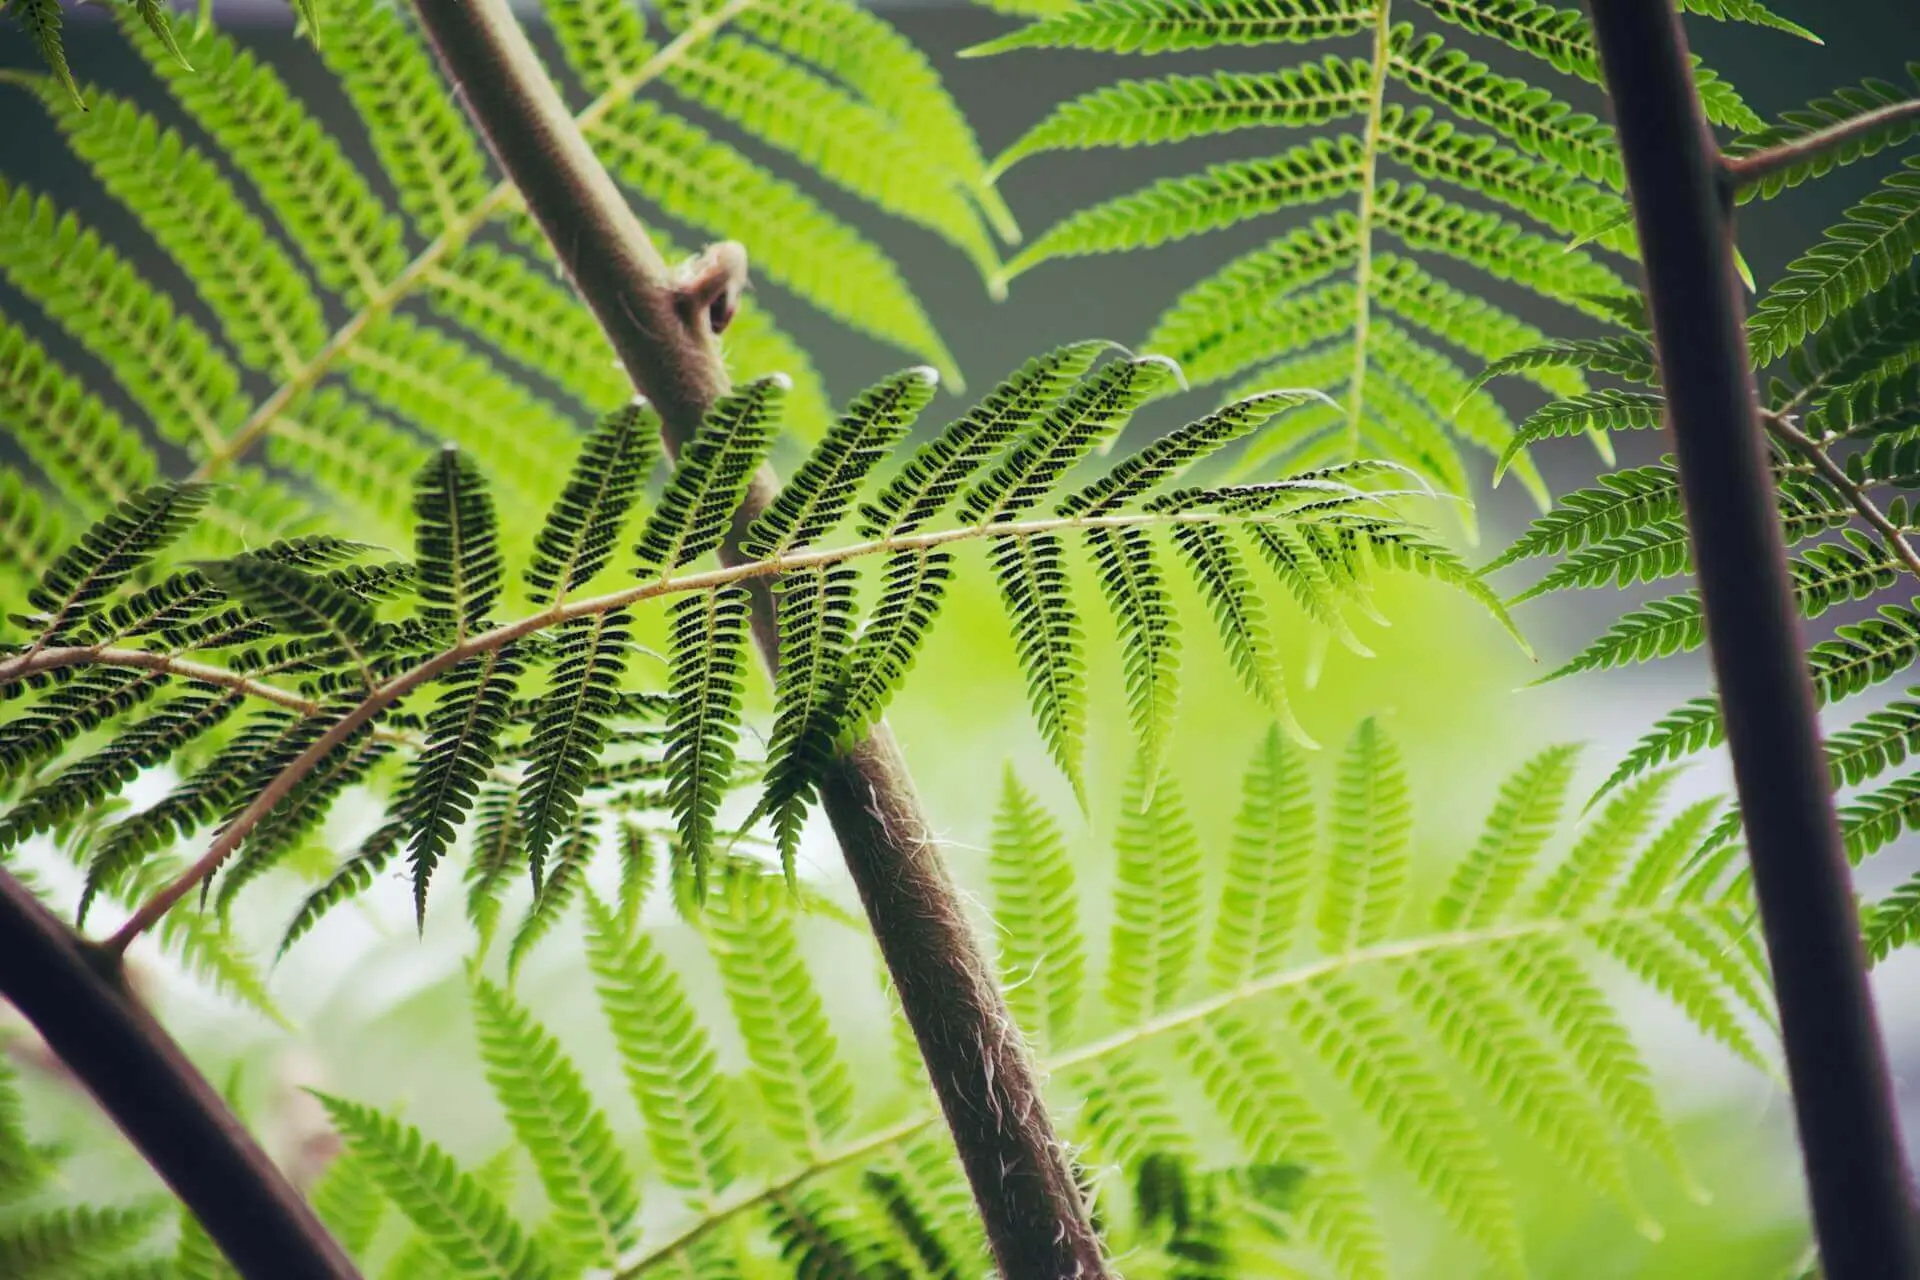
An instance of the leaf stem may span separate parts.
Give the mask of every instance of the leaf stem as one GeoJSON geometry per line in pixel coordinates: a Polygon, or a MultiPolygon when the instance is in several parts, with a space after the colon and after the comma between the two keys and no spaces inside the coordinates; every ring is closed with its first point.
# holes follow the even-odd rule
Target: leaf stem
{"type": "Polygon", "coordinates": [[[1390,18],[1392,0],[1379,0],[1375,12],[1368,111],[1361,164],[1361,194],[1357,216],[1355,282],[1355,309],[1353,329],[1354,359],[1347,399],[1347,456],[1357,457],[1360,449],[1369,335],[1373,225],[1375,216],[1378,157],[1381,144],[1385,93],[1388,76],[1391,29],[1390,18]]]}
{"type": "Polygon", "coordinates": [[[1889,125],[1911,119],[1920,121],[1920,98],[1885,105],[1770,148],[1723,160],[1727,175],[1736,189],[1757,185],[1776,174],[1843,147],[1855,139],[1889,125]]]}
{"type": "Polygon", "coordinates": [[[1769,433],[1807,461],[1822,478],[1852,505],[1865,522],[1881,534],[1889,548],[1915,577],[1920,581],[1920,555],[1907,539],[1905,531],[1882,512],[1863,486],[1855,482],[1819,443],[1793,426],[1782,414],[1762,412],[1769,433]]]}

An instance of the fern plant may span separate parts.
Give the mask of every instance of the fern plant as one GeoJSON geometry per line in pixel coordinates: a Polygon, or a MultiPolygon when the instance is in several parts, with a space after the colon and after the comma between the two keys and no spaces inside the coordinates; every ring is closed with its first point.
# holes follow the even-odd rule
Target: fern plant
{"type": "MultiPolygon", "coordinates": [[[[1522,0],[1102,0],[1084,6],[1014,5],[1041,16],[973,53],[1078,48],[1132,56],[1268,45],[1326,46],[1366,36],[1367,56],[1332,53],[1270,70],[1126,79],[1063,103],[999,156],[992,172],[1057,151],[1169,144],[1248,130],[1314,131],[1305,141],[1158,182],[1076,212],[1032,240],[1006,263],[1011,278],[1056,258],[1136,251],[1257,220],[1272,221],[1278,234],[1195,283],[1158,318],[1144,348],[1178,359],[1195,385],[1225,383],[1227,399],[1272,386],[1313,386],[1331,399],[1246,455],[1249,467],[1280,457],[1303,467],[1360,456],[1392,458],[1453,493],[1471,492],[1464,445],[1501,457],[1544,508],[1548,496],[1503,407],[1474,381],[1469,370],[1544,341],[1542,331],[1487,295],[1492,283],[1462,284],[1461,268],[1553,302],[1574,323],[1612,325],[1635,294],[1629,270],[1636,251],[1611,127],[1559,96],[1568,81],[1600,84],[1599,61],[1585,17],[1576,10],[1522,0]],[[1538,61],[1550,85],[1492,71],[1470,48],[1477,37],[1538,61]]],[[[1697,66],[1702,98],[1714,123],[1747,133],[1763,123],[1726,82],[1697,66]]],[[[1758,4],[1682,4],[1684,10],[1810,35],[1758,4]]],[[[1581,367],[1537,365],[1518,370],[1559,398],[1588,390],[1581,367]]]]}
{"type": "MultiPolygon", "coordinates": [[[[47,564],[46,548],[163,474],[158,448],[185,450],[196,479],[221,482],[185,554],[211,556],[264,544],[327,511],[346,512],[369,537],[401,545],[412,527],[407,477],[422,441],[454,440],[514,498],[500,509],[511,534],[552,496],[576,443],[572,425],[630,390],[592,316],[552,270],[549,257],[403,12],[377,0],[319,0],[302,10],[321,57],[358,116],[379,166],[365,173],[273,66],[207,21],[170,25],[166,3],[114,7],[127,41],[163,83],[185,128],[156,107],[70,82],[58,52],[58,5],[12,5],[57,70],[0,73],[17,128],[44,112],[46,145],[68,148],[184,276],[193,295],[177,297],[136,265],[143,246],[102,236],[91,219],[9,179],[0,180],[0,274],[36,312],[0,317],[0,414],[39,476],[9,470],[0,589],[15,598],[47,564]],[[65,333],[87,362],[71,367],[32,337],[42,320],[65,333]]],[[[1015,232],[964,120],[925,56],[882,19],[850,0],[664,7],[653,31],[638,9],[616,0],[556,0],[546,11],[575,82],[579,125],[653,221],[750,242],[760,274],[812,308],[931,362],[956,389],[960,372],[899,267],[861,231],[678,109],[694,106],[883,212],[927,226],[992,272],[997,236],[1015,232]]],[[[812,361],[755,303],[727,331],[729,365],[743,379],[781,372],[792,380],[788,421],[804,441],[818,437],[832,415],[812,361]]]]}
{"type": "MultiPolygon", "coordinates": [[[[1622,790],[1562,844],[1579,749],[1543,750],[1499,786],[1479,835],[1431,890],[1415,890],[1411,782],[1386,728],[1370,719],[1357,725],[1318,786],[1304,751],[1276,726],[1249,762],[1231,824],[1188,815],[1177,773],[1162,774],[1150,794],[1136,769],[1112,825],[1113,886],[1105,973],[1096,972],[1082,919],[1089,909],[1062,826],[1009,771],[993,823],[988,867],[1001,972],[1018,1020],[1043,1057],[1116,1253],[1137,1276],[1240,1277],[1311,1264],[1351,1277],[1402,1274],[1378,1179],[1411,1176],[1448,1230],[1474,1242],[1494,1274],[1528,1274],[1505,1143],[1516,1135],[1643,1222],[1647,1178],[1693,1183],[1648,1071],[1607,990],[1614,972],[1645,982],[1730,1053],[1767,1070],[1765,979],[1746,933],[1744,897],[1686,873],[1686,856],[1719,813],[1716,800],[1670,809],[1671,769],[1622,790]],[[1636,1152],[1656,1156],[1660,1173],[1629,1172],[1636,1152]]],[[[338,1097],[324,1099],[346,1150],[314,1192],[326,1220],[363,1262],[492,1275],[980,1275],[987,1264],[978,1222],[915,1059],[898,1076],[859,1077],[802,949],[809,918],[775,875],[737,874],[685,920],[697,930],[725,992],[725,1009],[692,996],[674,941],[678,908],[649,905],[665,870],[623,842],[620,874],[583,891],[587,966],[631,1098],[594,1098],[568,1048],[512,989],[476,972],[469,981],[479,1055],[512,1137],[507,1163],[531,1168],[544,1212],[517,1215],[493,1165],[469,1170],[400,1116],[338,1097]],[[744,1048],[741,1070],[722,1068],[721,1034],[744,1048]],[[411,1229],[375,1231],[382,1216],[411,1229]]]]}
{"type": "MultiPolygon", "coordinates": [[[[1915,659],[1916,616],[1907,586],[1920,571],[1911,506],[1916,392],[1912,366],[1920,345],[1920,164],[1907,156],[1760,295],[1748,327],[1754,367],[1762,379],[1764,409],[1795,596],[1805,618],[1870,604],[1873,612],[1836,626],[1808,655],[1816,698],[1838,704],[1901,677],[1915,659]]],[[[1487,567],[1489,571],[1546,559],[1552,566],[1508,603],[1584,588],[1665,581],[1692,571],[1674,466],[1665,459],[1603,475],[1536,523],[1487,567]]],[[[1488,368],[1482,381],[1525,368],[1578,367],[1622,384],[1546,406],[1522,424],[1514,447],[1581,430],[1630,431],[1659,427],[1665,406],[1645,329],[1600,341],[1553,342],[1516,353],[1488,368]]],[[[1910,695],[1867,712],[1828,737],[1827,752],[1834,788],[1851,793],[1839,812],[1847,851],[1856,864],[1887,847],[1913,824],[1913,781],[1898,772],[1908,757],[1916,721],[1910,695]]],[[[1851,127],[1844,146],[1813,151],[1743,188],[1743,198],[1768,197],[1912,140],[1920,110],[1910,88],[1872,80],[1822,99],[1739,142],[1731,155],[1754,156],[1835,127],[1851,127]]],[[[1543,678],[1549,680],[1647,662],[1699,649],[1706,640],[1698,594],[1690,590],[1646,600],[1543,678]]],[[[1691,700],[1660,719],[1606,780],[1608,791],[1722,741],[1719,701],[1711,696],[1691,700]]],[[[1862,910],[1868,952],[1876,962],[1920,934],[1920,879],[1912,879],[1862,910]]],[[[1738,817],[1729,813],[1698,852],[1705,867],[1724,867],[1740,854],[1738,817]]]]}

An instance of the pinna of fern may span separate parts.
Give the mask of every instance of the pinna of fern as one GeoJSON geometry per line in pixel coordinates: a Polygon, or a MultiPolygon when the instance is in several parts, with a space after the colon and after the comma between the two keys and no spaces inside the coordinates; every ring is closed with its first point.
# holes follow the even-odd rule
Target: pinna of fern
{"type": "MultiPolygon", "coordinates": [[[[1351,463],[1252,484],[1175,486],[1179,474],[1315,397],[1291,390],[1261,393],[1178,429],[1109,465],[1088,462],[1177,371],[1164,357],[1101,359],[1109,344],[1087,341],[1036,358],[915,451],[890,477],[875,476],[934,393],[934,372],[911,368],[856,397],[742,540],[748,562],[703,570],[778,430],[787,380],[760,378],[719,402],[643,513],[641,484],[656,460],[651,411],[638,402],[599,420],[536,536],[523,577],[535,611],[502,621],[509,558],[485,476],[450,446],[417,470],[414,558],[366,561],[370,548],[324,537],[283,540],[237,556],[164,570],[159,559],[211,497],[201,483],[151,485],[119,505],[51,564],[17,620],[33,637],[0,657],[0,689],[35,697],[0,730],[0,762],[22,796],[0,823],[0,845],[64,830],[147,768],[177,759],[190,769],[161,804],[102,830],[90,844],[89,894],[118,891],[149,855],[203,829],[216,832],[195,869],[149,900],[116,938],[121,945],[222,867],[219,906],[288,853],[347,788],[398,769],[383,824],[300,914],[288,940],[404,855],[423,917],[428,885],[482,795],[512,789],[512,837],[536,886],[534,939],[573,895],[608,804],[670,815],[674,850],[698,897],[720,838],[719,807],[738,777],[748,586],[769,578],[781,596],[782,664],[760,802],[788,868],[822,764],[885,709],[925,641],[968,543],[984,544],[1026,679],[1036,724],[1053,757],[1079,789],[1087,700],[1082,614],[1069,569],[1085,553],[1120,634],[1130,715],[1149,760],[1161,757],[1174,705],[1179,656],[1170,583],[1176,573],[1196,583],[1245,686],[1284,718],[1285,688],[1256,570],[1264,565],[1312,622],[1357,648],[1350,621],[1377,570],[1408,570],[1454,584],[1505,615],[1461,562],[1397,512],[1397,468],[1351,463]],[[633,613],[657,599],[668,608],[667,687],[634,687],[633,613]],[[622,560],[629,585],[587,594],[622,560]],[[105,745],[75,757],[76,741],[103,729],[105,745]]],[[[502,884],[496,864],[479,899],[502,884]]]]}
{"type": "MultiPolygon", "coordinates": [[[[43,489],[47,516],[73,531],[160,475],[155,442],[186,450],[198,479],[224,481],[180,555],[217,557],[272,541],[322,509],[343,509],[369,537],[400,544],[413,527],[407,477],[423,442],[454,441],[508,496],[500,516],[511,535],[552,496],[576,441],[572,425],[630,391],[609,345],[555,269],[401,8],[370,0],[313,0],[306,23],[323,61],[365,129],[377,167],[366,171],[270,63],[206,21],[166,31],[168,4],[142,0],[113,14],[192,129],[176,127],[152,104],[21,70],[0,72],[8,119],[69,150],[183,275],[191,297],[176,297],[136,265],[148,248],[101,234],[87,210],[66,209],[22,184],[0,183],[0,273],[29,309],[0,318],[0,407],[31,469],[3,473],[8,489],[43,489]],[[83,358],[72,364],[29,337],[44,325],[59,330],[83,358]],[[287,485],[288,471],[308,477],[322,502],[287,485]]],[[[958,387],[952,357],[893,260],[801,186],[774,177],[728,140],[678,111],[690,104],[751,140],[790,153],[825,180],[885,212],[923,224],[994,271],[994,239],[1015,233],[966,123],[926,57],[884,20],[851,0],[664,6],[655,26],[626,0],[555,0],[546,10],[579,93],[581,128],[651,221],[750,244],[761,277],[840,321],[934,363],[958,387]]],[[[831,416],[822,384],[807,356],[751,301],[727,330],[726,359],[738,378],[784,371],[793,380],[787,422],[803,439],[816,438],[831,416]]],[[[14,597],[31,584],[34,556],[6,556],[0,583],[14,597]]],[[[25,0],[11,7],[31,28],[56,32],[58,7],[25,0]]],[[[32,543],[31,509],[7,504],[9,542],[32,543]]]]}
{"type": "MultiPolygon", "coordinates": [[[[1821,704],[1839,703],[1902,676],[1920,655],[1920,613],[1910,596],[1920,574],[1912,491],[1920,474],[1920,386],[1914,374],[1920,331],[1920,162],[1906,156],[1761,295],[1748,324],[1752,358],[1763,384],[1762,419],[1769,435],[1793,591],[1808,620],[1841,606],[1871,603],[1873,612],[1839,625],[1807,652],[1815,695],[1821,704]]],[[[1550,570],[1509,603],[1574,588],[1662,581],[1691,571],[1674,467],[1666,460],[1602,476],[1541,519],[1487,568],[1552,558],[1550,570]]],[[[1913,138],[1920,105],[1911,91],[1875,81],[1816,103],[1729,151],[1733,176],[1754,156],[1788,156],[1741,190],[1746,198],[1772,196],[1837,167],[1877,155],[1913,138]],[[1797,153],[1798,140],[1832,136],[1836,143],[1797,153]]],[[[1543,344],[1494,363],[1481,378],[1548,366],[1581,368],[1632,384],[1550,404],[1521,426],[1517,445],[1578,429],[1641,430],[1661,427],[1665,405],[1645,332],[1611,339],[1543,344]]],[[[1839,807],[1847,852],[1858,863],[1914,826],[1913,779],[1898,775],[1917,723],[1908,699],[1898,699],[1830,735],[1826,751],[1835,789],[1861,788],[1839,807]]],[[[1546,679],[1651,661],[1700,648],[1706,637],[1697,592],[1683,591],[1634,607],[1546,679]]],[[[1707,696],[1673,710],[1631,750],[1606,783],[1610,789],[1722,740],[1718,701],[1707,696]]],[[[1910,881],[1863,914],[1869,953],[1876,961],[1920,934],[1920,881],[1910,881]]],[[[1738,818],[1732,814],[1711,833],[1712,865],[1726,865],[1737,853],[1738,818]]]]}
{"type": "MultiPolygon", "coordinates": [[[[1010,771],[991,828],[988,869],[1002,980],[1097,1195],[1110,1246],[1140,1276],[1241,1276],[1310,1263],[1340,1277],[1391,1277],[1404,1207],[1388,1215],[1379,1180],[1409,1176],[1448,1232],[1476,1245],[1495,1274],[1524,1274],[1529,1245],[1519,1226],[1509,1136],[1548,1153],[1580,1192],[1614,1200],[1651,1231],[1643,1201],[1658,1183],[1694,1184],[1643,1057],[1608,992],[1615,971],[1634,975],[1735,1056],[1766,1068],[1764,976],[1745,940],[1745,898],[1686,876],[1686,856],[1717,816],[1713,800],[1668,811],[1671,770],[1630,785],[1562,842],[1579,750],[1553,746],[1527,761],[1500,786],[1479,835],[1430,892],[1415,890],[1412,782],[1383,724],[1357,725],[1317,785],[1308,755],[1276,726],[1253,753],[1231,821],[1188,812],[1177,770],[1129,779],[1112,822],[1111,964],[1097,969],[1066,829],[1010,771]]],[[[474,1027],[486,1076],[539,1188],[544,1216],[518,1218],[486,1169],[466,1170],[426,1132],[360,1101],[326,1099],[347,1151],[315,1192],[329,1220],[369,1266],[410,1249],[480,1275],[727,1276],[751,1258],[775,1275],[981,1275],[987,1253],[966,1185],[918,1066],[857,1079],[845,1041],[844,1002],[825,999],[804,931],[831,927],[768,874],[728,877],[690,914],[725,999],[697,1002],[676,931],[647,900],[656,878],[622,873],[618,895],[583,886],[587,966],[629,1098],[595,1097],[564,1040],[540,1024],[535,995],[470,976],[474,1027]],[[353,1186],[410,1223],[414,1235],[376,1247],[343,1202],[353,1186]],[[741,1045],[740,1067],[723,1068],[722,1036],[741,1045]]]]}
{"type": "MultiPolygon", "coordinates": [[[[1158,320],[1144,347],[1177,358],[1195,384],[1227,383],[1229,400],[1269,386],[1310,386],[1334,397],[1247,460],[1279,456],[1300,467],[1360,456],[1389,457],[1454,493],[1469,491],[1463,444],[1503,458],[1544,508],[1547,495],[1504,410],[1465,370],[1544,342],[1541,329],[1449,280],[1461,267],[1523,289],[1575,315],[1612,323],[1617,302],[1633,295],[1625,270],[1636,252],[1612,130],[1544,85],[1494,72],[1455,42],[1465,33],[1541,61],[1544,77],[1600,85],[1598,55],[1582,14],[1531,0],[1420,0],[1100,0],[1044,15],[973,52],[1071,48],[1140,55],[1231,46],[1320,45],[1371,33],[1367,57],[1328,53],[1277,70],[1127,79],[1062,104],[996,159],[995,173],[1035,155],[1074,149],[1167,145],[1230,132],[1276,129],[1313,136],[1260,158],[1222,162],[1076,212],[1028,243],[1005,267],[1010,278],[1058,257],[1137,250],[1259,219],[1288,218],[1279,235],[1191,286],[1158,320]],[[1302,211],[1336,202],[1348,206],[1302,222],[1302,211]]],[[[1728,85],[1701,67],[1695,71],[1712,121],[1746,133],[1763,124],[1728,85]]],[[[1556,397],[1583,394],[1586,374],[1578,367],[1536,365],[1521,371],[1556,397]]],[[[1682,7],[1808,35],[1757,4],[1682,7]]]]}

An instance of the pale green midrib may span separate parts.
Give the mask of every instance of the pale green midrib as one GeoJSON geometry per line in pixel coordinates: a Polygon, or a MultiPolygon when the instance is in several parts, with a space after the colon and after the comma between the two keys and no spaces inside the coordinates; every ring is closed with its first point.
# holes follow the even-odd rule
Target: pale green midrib
{"type": "Polygon", "coordinates": [[[1361,190],[1358,217],[1355,277],[1354,360],[1348,394],[1347,454],[1351,458],[1359,455],[1365,386],[1371,290],[1372,243],[1375,212],[1378,157],[1381,145],[1383,108],[1389,69],[1391,0],[1378,0],[1370,67],[1369,104],[1361,164],[1361,190]]]}
{"type": "MultiPolygon", "coordinates": [[[[1261,976],[1044,1060],[1039,1065],[1044,1074],[1057,1074],[1096,1062],[1162,1036],[1186,1030],[1254,999],[1297,988],[1364,966],[1416,959],[1424,955],[1540,938],[1579,934],[1598,927],[1630,922],[1656,923],[1662,919],[1719,912],[1726,906],[1720,899],[1700,899],[1625,909],[1614,908],[1579,917],[1534,919],[1475,929],[1433,934],[1385,943],[1326,958],[1298,968],[1261,976]]],[[[853,1139],[759,1190],[733,1197],[672,1237],[621,1266],[612,1280],[633,1280],[650,1268],[677,1255],[723,1223],[774,1200],[819,1175],[906,1140],[939,1121],[938,1113],[927,1111],[853,1139]]]]}
{"type": "MultiPolygon", "coordinates": [[[[215,432],[208,455],[192,475],[193,480],[209,479],[245,454],[261,437],[266,436],[299,397],[316,386],[380,319],[391,313],[494,216],[517,203],[517,194],[510,180],[495,185],[478,203],[458,216],[446,216],[446,228],[389,282],[363,282],[367,300],[312,357],[295,369],[258,405],[233,435],[222,438],[215,432]]],[[[574,118],[582,133],[588,132],[701,41],[757,0],[732,0],[702,17],[633,71],[619,78],[574,118]]]]}

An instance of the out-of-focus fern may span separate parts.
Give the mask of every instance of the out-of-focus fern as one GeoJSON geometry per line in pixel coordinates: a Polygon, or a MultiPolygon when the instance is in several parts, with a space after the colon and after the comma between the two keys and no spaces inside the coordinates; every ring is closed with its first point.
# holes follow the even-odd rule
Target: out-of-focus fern
{"type": "MultiPolygon", "coordinates": [[[[1126,79],[1063,103],[999,156],[992,171],[1059,150],[1179,144],[1193,139],[1276,129],[1305,140],[1153,184],[1074,213],[1027,244],[1004,268],[1009,279],[1056,258],[1137,250],[1261,219],[1279,224],[1276,237],[1197,282],[1158,319],[1145,346],[1178,359],[1194,384],[1227,383],[1229,399],[1271,386],[1309,386],[1337,398],[1325,410],[1288,421],[1248,462],[1279,455],[1298,467],[1363,456],[1391,458],[1465,497],[1469,478],[1459,446],[1481,448],[1513,467],[1543,507],[1547,494],[1524,446],[1504,408],[1472,382],[1461,360],[1484,364],[1546,341],[1539,328],[1447,280],[1463,266],[1605,323],[1628,296],[1635,247],[1611,128],[1558,95],[1600,84],[1597,50],[1582,13],[1530,0],[1097,0],[1083,5],[1011,5],[1034,21],[972,52],[1081,48],[1138,56],[1252,45],[1341,46],[1274,70],[1126,79]],[[1540,83],[1494,72],[1461,42],[1463,34],[1539,61],[1540,83]],[[1303,211],[1336,203],[1347,207],[1308,218],[1303,211]],[[1361,37],[1372,45],[1365,57],[1349,52],[1361,37]]],[[[1726,83],[1699,67],[1704,103],[1713,122],[1746,133],[1763,124],[1726,83]]],[[[1584,392],[1586,371],[1572,363],[1523,371],[1556,396],[1584,392]]],[[[1808,34],[1758,5],[1701,5],[1693,11],[1808,34]]],[[[1604,448],[1603,423],[1569,416],[1563,429],[1588,432],[1604,448]]]]}
{"type": "MultiPolygon", "coordinates": [[[[1393,1238],[1377,1180],[1409,1175],[1453,1231],[1479,1244],[1495,1274],[1525,1274],[1531,1246],[1518,1227],[1506,1142],[1537,1143],[1579,1185],[1645,1219],[1638,1189],[1686,1169],[1643,1060],[1604,990],[1619,963],[1740,1055],[1765,1055],[1743,993],[1766,980],[1744,947],[1745,898],[1688,881],[1683,854],[1715,816],[1713,802],[1662,815],[1663,776],[1594,814],[1560,853],[1578,750],[1554,746],[1516,770],[1495,798],[1480,837],[1428,891],[1374,870],[1360,833],[1405,833],[1413,824],[1406,778],[1384,727],[1366,720],[1353,732],[1324,797],[1303,754],[1276,727],[1251,762],[1233,829],[1184,814],[1176,777],[1128,784],[1116,830],[1113,932],[1104,982],[1087,972],[1082,896],[1057,823],[1011,775],[995,818],[990,867],[1004,978],[1049,1070],[1052,1097],[1096,1191],[1111,1246],[1139,1276],[1244,1277],[1269,1253],[1355,1277],[1387,1277],[1393,1238]],[[1354,1120],[1379,1133],[1383,1157],[1362,1161],[1350,1136],[1354,1120]]],[[[592,1096],[562,1043],[516,995],[476,976],[473,994],[482,1061],[548,1205],[546,1216],[515,1222],[501,1199],[402,1121],[347,1102],[329,1103],[353,1161],[421,1231],[428,1251],[464,1274],[722,1275],[768,1246],[781,1256],[774,1275],[982,1276],[989,1265],[964,1184],[923,1080],[855,1079],[800,935],[810,922],[774,872],[731,880],[698,917],[727,1002],[697,1001],[666,931],[589,892],[587,959],[632,1101],[592,1096]],[[631,1166],[621,1135],[637,1121],[653,1161],[631,1166]],[[739,1036],[745,1072],[724,1071],[716,1040],[739,1036]],[[636,1198],[648,1201],[647,1227],[633,1237],[636,1198]]]]}
{"type": "MultiPolygon", "coordinates": [[[[1920,475],[1920,159],[1907,155],[1757,299],[1748,328],[1795,596],[1808,620],[1833,612],[1853,615],[1811,646],[1807,660],[1820,703],[1836,704],[1903,676],[1920,656],[1920,607],[1912,598],[1920,568],[1913,492],[1920,475]]],[[[1509,603],[1578,588],[1670,580],[1692,571],[1674,466],[1665,460],[1600,476],[1598,484],[1571,494],[1487,567],[1491,570],[1550,559],[1553,567],[1509,603]]],[[[1900,773],[1920,723],[1910,699],[1897,699],[1831,734],[1827,749],[1847,851],[1857,863],[1920,824],[1914,778],[1900,773]]],[[[1550,403],[1519,429],[1522,440],[1563,434],[1568,423],[1614,431],[1660,426],[1665,410],[1648,336],[1643,332],[1595,343],[1550,343],[1508,356],[1481,376],[1573,367],[1632,383],[1550,403]]],[[[1706,639],[1698,593],[1688,589],[1637,604],[1546,679],[1642,663],[1699,649],[1706,639]]],[[[1722,728],[1717,700],[1702,696],[1665,715],[1615,769],[1605,790],[1628,788],[1654,769],[1720,743],[1722,728]]],[[[1920,71],[1914,63],[1907,88],[1876,80],[1816,102],[1730,146],[1729,155],[1748,155],[1913,98],[1920,71]]],[[[1770,196],[1912,140],[1913,116],[1894,113],[1881,123],[1742,190],[1743,199],[1770,196]]],[[[1919,936],[1920,877],[1864,908],[1865,938],[1873,960],[1919,936]]],[[[1739,817],[1729,814],[1687,852],[1711,876],[1738,854],[1739,817]]]]}

